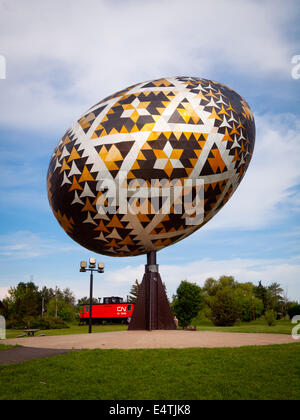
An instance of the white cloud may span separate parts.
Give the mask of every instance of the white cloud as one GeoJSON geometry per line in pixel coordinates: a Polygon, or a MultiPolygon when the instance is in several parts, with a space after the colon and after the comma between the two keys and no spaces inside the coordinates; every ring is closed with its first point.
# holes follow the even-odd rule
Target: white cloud
{"type": "MultiPolygon", "coordinates": [[[[286,260],[268,259],[244,259],[238,258],[227,260],[204,259],[181,265],[174,264],[170,265],[160,265],[160,272],[162,281],[166,283],[169,298],[175,293],[177,288],[182,280],[186,280],[197,283],[198,285],[203,286],[206,279],[210,277],[218,278],[222,275],[233,275],[238,282],[252,282],[256,285],[261,280],[264,285],[269,285],[273,282],[278,282],[288,294],[289,298],[295,300],[300,300],[300,256],[286,260]]],[[[145,267],[141,265],[139,266],[129,266],[111,272],[106,274],[104,279],[101,283],[101,296],[109,295],[115,293],[125,297],[129,292],[130,288],[136,279],[141,281],[145,267]]]]}
{"type": "Polygon", "coordinates": [[[300,120],[288,115],[283,115],[267,116],[256,116],[257,131],[256,136],[256,142],[253,157],[245,176],[237,190],[229,201],[224,207],[203,229],[258,229],[284,221],[290,214],[290,210],[299,211],[299,193],[293,189],[300,184],[300,167],[299,163],[300,149],[300,120]]]}
{"type": "MultiPolygon", "coordinates": [[[[70,0],[28,1],[17,0],[13,2],[0,0],[0,53],[7,58],[7,79],[0,81],[0,121],[1,125],[22,129],[64,130],[91,105],[111,93],[133,83],[162,76],[182,74],[212,78],[222,70],[233,75],[246,76],[248,81],[264,80],[269,87],[272,80],[280,81],[290,79],[290,58],[298,52],[295,43],[288,39],[287,28],[291,28],[298,2],[235,0],[206,2],[194,0],[181,0],[117,1],[91,0],[84,2],[70,0]]],[[[274,117],[257,117],[257,139],[253,160],[245,177],[236,193],[216,217],[207,224],[204,229],[257,229],[282,221],[284,209],[299,211],[299,194],[292,189],[299,183],[300,121],[281,115],[274,117]]],[[[210,275],[234,274],[239,281],[248,280],[278,281],[288,283],[291,296],[299,296],[298,276],[300,266],[293,261],[261,260],[236,260],[225,261],[201,260],[184,266],[174,265],[161,267],[162,278],[167,284],[168,289],[172,294],[182,279],[201,282],[210,275]],[[199,266],[202,274],[199,281],[199,266]]],[[[0,256],[18,259],[48,255],[58,251],[69,251],[70,247],[28,231],[0,236],[0,256]]],[[[98,293],[108,295],[121,293],[125,297],[136,277],[141,279],[144,267],[130,265],[123,269],[105,274],[98,293]]],[[[18,174],[19,180],[9,171],[3,172],[12,196],[4,195],[7,202],[16,198],[35,204],[39,201],[38,193],[25,191],[17,195],[14,188],[23,176],[32,191],[32,172],[26,168],[18,174]]],[[[84,286],[77,286],[78,296],[86,294],[84,286]]],[[[30,154],[40,153],[40,142],[30,154]]]]}
{"type": "Polygon", "coordinates": [[[66,252],[70,252],[76,248],[72,246],[62,245],[55,240],[50,238],[44,238],[40,235],[27,231],[19,231],[11,233],[0,235],[0,258],[19,259],[28,259],[35,258],[55,253],[66,252]]]}
{"type": "Polygon", "coordinates": [[[8,291],[9,287],[0,287],[0,300],[1,300],[8,296],[8,291]]]}
{"type": "Polygon", "coordinates": [[[290,77],[290,59],[295,53],[295,45],[286,37],[285,29],[293,19],[296,2],[267,1],[261,2],[249,0],[238,2],[234,0],[216,0],[212,2],[200,2],[196,0],[187,0],[184,4],[181,0],[165,1],[151,0],[147,2],[91,0],[87,3],[64,0],[54,0],[41,2],[16,0],[12,2],[1,0],[0,5],[0,51],[7,59],[7,78],[1,85],[0,121],[8,125],[35,128],[67,127],[77,117],[95,102],[107,95],[130,84],[157,77],[180,74],[213,77],[218,69],[250,76],[255,79],[275,75],[286,79],[290,77]]]}
{"type": "MultiPolygon", "coordinates": [[[[300,300],[300,255],[286,259],[248,258],[218,259],[204,258],[189,263],[160,265],[159,269],[162,280],[166,285],[169,298],[173,295],[182,280],[196,283],[202,287],[206,279],[210,277],[218,278],[222,275],[233,275],[238,282],[252,282],[257,285],[260,279],[265,287],[274,282],[279,283],[287,294],[290,300],[300,300]]],[[[119,296],[126,298],[136,279],[142,281],[144,270],[144,265],[136,265],[132,264],[113,270],[107,269],[104,274],[98,275],[94,280],[94,297],[119,296]]],[[[57,284],[60,289],[70,288],[78,299],[89,294],[89,276],[76,271],[71,276],[63,275],[58,278],[56,273],[39,273],[37,281],[35,277],[33,281],[41,288],[45,285],[54,288],[57,284]]],[[[9,287],[15,286],[21,281],[27,282],[31,279],[26,274],[15,276],[0,276],[0,299],[6,295],[9,287]]]]}

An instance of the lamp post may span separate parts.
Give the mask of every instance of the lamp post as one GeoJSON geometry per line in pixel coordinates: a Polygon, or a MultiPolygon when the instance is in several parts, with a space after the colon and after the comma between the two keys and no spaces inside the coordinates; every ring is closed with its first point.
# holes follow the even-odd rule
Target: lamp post
{"type": "Polygon", "coordinates": [[[87,262],[85,261],[81,261],[80,266],[80,272],[83,272],[90,271],[90,292],[89,313],[89,333],[93,332],[92,331],[92,310],[93,290],[93,272],[96,271],[99,273],[104,273],[104,264],[100,262],[99,264],[98,262],[98,268],[96,268],[96,259],[94,258],[90,258],[89,261],[89,266],[87,269],[87,262]]]}

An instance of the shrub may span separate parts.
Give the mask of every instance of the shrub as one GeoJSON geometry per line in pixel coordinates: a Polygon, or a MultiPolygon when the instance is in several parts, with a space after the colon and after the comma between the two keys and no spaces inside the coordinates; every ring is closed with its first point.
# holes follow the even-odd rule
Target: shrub
{"type": "Polygon", "coordinates": [[[217,326],[232,326],[237,321],[240,316],[241,312],[241,307],[238,300],[231,291],[227,289],[223,289],[218,291],[211,301],[211,306],[212,322],[217,326]]]}
{"type": "Polygon", "coordinates": [[[273,326],[276,325],[276,319],[277,315],[276,315],[275,311],[271,310],[269,310],[265,312],[265,319],[266,321],[269,326],[273,326]]]}
{"type": "Polygon", "coordinates": [[[48,316],[43,316],[45,317],[41,317],[34,319],[31,323],[31,328],[38,328],[44,330],[52,329],[56,329],[69,328],[66,324],[62,319],[48,316]]]}
{"type": "Polygon", "coordinates": [[[26,317],[21,321],[14,319],[7,320],[6,325],[6,329],[18,329],[16,330],[27,328],[40,329],[44,330],[51,329],[56,329],[69,328],[67,324],[63,320],[59,318],[51,317],[46,315],[43,317],[39,317],[35,318],[31,317],[26,317]]]}
{"type": "Polygon", "coordinates": [[[24,323],[22,323],[18,320],[14,318],[13,318],[6,320],[6,328],[9,329],[18,329],[16,330],[23,329],[25,327],[24,323]]]}
{"type": "Polygon", "coordinates": [[[288,311],[288,314],[291,320],[294,316],[299,315],[300,315],[300,305],[296,305],[292,306],[288,311]]]}

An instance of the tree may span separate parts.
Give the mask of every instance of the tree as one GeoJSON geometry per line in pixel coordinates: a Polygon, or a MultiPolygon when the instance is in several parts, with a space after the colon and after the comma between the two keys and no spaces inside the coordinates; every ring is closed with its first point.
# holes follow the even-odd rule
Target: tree
{"type": "Polygon", "coordinates": [[[259,298],[255,297],[255,291],[254,286],[251,282],[243,283],[239,283],[237,281],[233,290],[234,294],[237,298],[239,303],[241,312],[240,317],[244,322],[249,322],[258,318],[262,315],[263,307],[263,302],[259,298]]]}
{"type": "Polygon", "coordinates": [[[219,289],[224,287],[235,288],[238,284],[235,280],[233,276],[226,276],[224,275],[219,277],[219,280],[215,280],[214,278],[208,278],[205,282],[203,289],[203,292],[209,296],[215,296],[219,289]]]}
{"type": "MultiPolygon", "coordinates": [[[[84,298],[80,298],[77,303],[77,308],[80,308],[80,305],[89,305],[90,303],[90,298],[88,297],[82,297],[84,298]]],[[[93,304],[97,304],[99,303],[97,299],[95,298],[93,298],[92,301],[93,304]]]]}
{"type": "Polygon", "coordinates": [[[253,296],[242,296],[238,297],[241,310],[240,316],[243,321],[248,322],[249,322],[258,318],[260,318],[263,312],[263,303],[260,299],[256,298],[252,295],[253,296]]]}
{"type": "Polygon", "coordinates": [[[241,314],[242,310],[241,306],[237,297],[229,287],[223,287],[218,290],[216,294],[213,298],[211,304],[211,310],[212,320],[215,325],[220,326],[232,326],[237,321],[241,314]]]}
{"type": "Polygon", "coordinates": [[[72,306],[74,306],[76,301],[76,299],[72,291],[68,288],[62,290],[61,294],[62,294],[61,298],[67,303],[72,306]]]}
{"type": "Polygon", "coordinates": [[[234,277],[232,276],[228,276],[222,275],[224,276],[220,276],[218,282],[220,287],[223,288],[227,287],[233,289],[234,289],[239,286],[238,282],[236,282],[234,277]]]}
{"type": "Polygon", "coordinates": [[[15,287],[11,287],[8,292],[8,297],[3,300],[3,305],[4,307],[1,312],[7,320],[10,327],[20,327],[35,325],[44,322],[47,315],[56,315],[56,298],[58,305],[58,313],[65,321],[74,321],[76,312],[75,301],[75,297],[72,291],[68,288],[61,290],[57,287],[55,290],[44,287],[41,290],[31,281],[27,283],[21,282],[15,287]],[[50,310],[49,314],[46,313],[48,308],[50,310]]]}
{"type": "Polygon", "coordinates": [[[203,287],[204,297],[204,301],[211,311],[211,317],[213,321],[219,325],[232,325],[232,323],[239,318],[245,321],[250,321],[261,316],[263,308],[263,302],[255,296],[256,291],[252,282],[244,283],[237,282],[233,276],[227,276],[223,275],[217,280],[211,278],[207,279],[203,287]]]}
{"type": "Polygon", "coordinates": [[[8,316],[8,309],[7,304],[5,300],[3,300],[3,303],[0,299],[0,315],[5,317],[7,320],[8,316]]]}
{"type": "Polygon", "coordinates": [[[217,290],[218,284],[217,280],[216,280],[213,278],[208,278],[205,282],[204,287],[203,285],[202,291],[208,295],[209,296],[213,296],[215,295],[217,290]]]}
{"type": "Polygon", "coordinates": [[[262,300],[264,308],[263,310],[263,314],[268,310],[272,310],[276,312],[277,316],[281,315],[283,317],[286,313],[288,304],[287,299],[282,288],[278,283],[274,282],[267,287],[263,286],[261,280],[256,288],[255,286],[255,291],[256,297],[262,300]]]}
{"type": "Polygon", "coordinates": [[[51,317],[55,317],[56,315],[56,306],[57,308],[57,313],[58,317],[62,319],[63,321],[70,322],[74,321],[76,316],[76,312],[75,307],[63,299],[61,298],[57,298],[57,302],[56,303],[56,298],[52,298],[48,304],[47,309],[47,315],[51,317]]]}
{"type": "Polygon", "coordinates": [[[295,304],[288,309],[288,314],[291,320],[294,316],[299,315],[300,315],[300,304],[295,304]]]}
{"type": "MultiPolygon", "coordinates": [[[[139,290],[141,285],[138,281],[137,279],[136,279],[134,284],[133,284],[129,293],[130,293],[128,297],[128,302],[131,303],[136,303],[138,296],[139,290]]],[[[164,289],[166,293],[166,286],[164,282],[162,282],[164,289]]]]}
{"type": "Polygon", "coordinates": [[[283,312],[284,300],[283,294],[283,290],[280,285],[279,283],[274,282],[266,289],[268,289],[269,297],[269,302],[268,309],[274,310],[277,314],[278,316],[279,312],[282,316],[283,312]]]}
{"type": "Polygon", "coordinates": [[[174,301],[173,302],[173,309],[174,313],[178,319],[179,325],[183,327],[187,327],[190,323],[193,318],[197,316],[202,306],[203,301],[201,288],[197,284],[186,281],[182,281],[177,289],[174,301]]]}
{"type": "Polygon", "coordinates": [[[55,297],[55,291],[51,288],[48,289],[48,288],[44,286],[40,292],[41,306],[41,312],[42,316],[43,316],[50,301],[52,299],[55,297]]]}
{"type": "Polygon", "coordinates": [[[14,319],[19,323],[23,323],[26,318],[32,318],[37,317],[40,313],[40,295],[37,286],[32,282],[25,283],[21,282],[15,287],[11,287],[8,292],[10,296],[4,301],[7,306],[9,318],[14,319]]]}
{"type": "Polygon", "coordinates": [[[213,278],[208,278],[205,283],[203,289],[203,294],[206,314],[213,308],[222,311],[221,304],[217,304],[216,297],[220,293],[221,299],[225,305],[225,300],[233,312],[239,312],[239,318],[244,321],[250,321],[258,318],[265,314],[267,310],[273,310],[277,317],[285,316],[294,303],[289,301],[287,295],[278,283],[273,283],[267,287],[263,286],[261,280],[257,286],[250,282],[246,283],[239,283],[231,276],[221,276],[218,281],[213,278]],[[230,301],[233,306],[234,302],[237,306],[235,310],[229,304],[230,301]],[[226,293],[224,297],[221,292],[226,293]]]}
{"type": "Polygon", "coordinates": [[[133,284],[131,288],[130,293],[128,300],[131,303],[136,303],[140,286],[140,284],[137,279],[136,279],[134,284],[133,284]]]}
{"type": "Polygon", "coordinates": [[[268,290],[263,286],[261,281],[260,280],[258,286],[254,286],[254,292],[257,298],[261,299],[261,300],[263,303],[263,314],[265,313],[268,308],[268,290]]]}

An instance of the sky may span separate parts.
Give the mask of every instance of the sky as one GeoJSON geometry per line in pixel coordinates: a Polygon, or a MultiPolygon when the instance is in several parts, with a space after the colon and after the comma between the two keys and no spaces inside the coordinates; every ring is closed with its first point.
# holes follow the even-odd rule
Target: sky
{"type": "Polygon", "coordinates": [[[6,296],[9,288],[32,280],[39,286],[70,288],[77,298],[89,295],[89,274],[79,272],[79,261],[94,257],[105,263],[105,274],[96,274],[94,281],[94,297],[115,295],[126,297],[136,278],[141,282],[146,256],[117,258],[93,254],[71,240],[58,224],[47,202],[46,175],[53,150],[69,126],[91,106],[110,94],[136,83],[167,76],[194,76],[218,81],[231,87],[247,100],[254,114],[256,125],[256,143],[252,160],[244,179],[228,203],[208,224],[183,241],[159,252],[158,259],[162,279],[166,284],[168,296],[172,296],[183,279],[203,285],[207,278],[232,274],[238,282],[261,282],[267,286],[274,282],[280,283],[289,299],[300,301],[300,62],[300,4],[298,0],[242,0],[215,0],[210,2],[198,0],[149,0],[145,2],[137,0],[43,0],[0,0],[0,286],[0,299],[6,296]]]}

